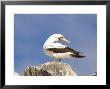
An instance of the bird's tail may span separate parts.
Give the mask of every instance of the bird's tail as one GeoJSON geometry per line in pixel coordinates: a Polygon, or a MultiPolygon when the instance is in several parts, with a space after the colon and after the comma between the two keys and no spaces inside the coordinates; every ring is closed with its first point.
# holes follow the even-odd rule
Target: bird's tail
{"type": "Polygon", "coordinates": [[[74,57],[78,58],[82,58],[86,56],[78,55],[77,55],[74,57]]]}
{"type": "Polygon", "coordinates": [[[72,57],[81,58],[85,57],[85,56],[77,54],[71,54],[72,57]]]}

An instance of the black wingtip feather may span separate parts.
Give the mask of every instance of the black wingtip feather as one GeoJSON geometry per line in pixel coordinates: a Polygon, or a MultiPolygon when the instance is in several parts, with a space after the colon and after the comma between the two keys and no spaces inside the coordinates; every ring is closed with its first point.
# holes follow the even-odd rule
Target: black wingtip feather
{"type": "Polygon", "coordinates": [[[85,57],[86,56],[78,55],[71,54],[72,57],[81,58],[85,57]]]}
{"type": "Polygon", "coordinates": [[[78,55],[74,57],[81,58],[86,57],[84,56],[78,55]]]}

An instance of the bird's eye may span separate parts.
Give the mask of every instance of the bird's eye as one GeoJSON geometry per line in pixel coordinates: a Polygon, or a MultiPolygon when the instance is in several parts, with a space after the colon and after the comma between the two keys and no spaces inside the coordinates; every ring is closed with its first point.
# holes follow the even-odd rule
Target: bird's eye
{"type": "Polygon", "coordinates": [[[60,37],[58,39],[60,40],[64,37],[60,37]]]}

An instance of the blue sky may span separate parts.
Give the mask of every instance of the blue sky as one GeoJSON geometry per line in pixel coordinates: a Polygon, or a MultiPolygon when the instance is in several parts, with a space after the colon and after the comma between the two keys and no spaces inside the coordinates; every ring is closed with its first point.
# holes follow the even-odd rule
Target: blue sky
{"type": "Polygon", "coordinates": [[[53,61],[53,59],[47,56],[43,51],[43,45],[46,39],[51,35],[55,33],[59,33],[61,34],[71,42],[70,44],[65,44],[67,45],[72,48],[73,48],[78,51],[80,51],[87,57],[79,59],[76,58],[72,59],[68,59],[62,60],[62,62],[67,63],[75,70],[78,75],[85,76],[90,75],[95,72],[97,71],[97,15],[95,14],[15,14],[14,19],[14,71],[18,73],[22,74],[24,70],[27,66],[32,66],[42,64],[49,61],[53,61]]]}

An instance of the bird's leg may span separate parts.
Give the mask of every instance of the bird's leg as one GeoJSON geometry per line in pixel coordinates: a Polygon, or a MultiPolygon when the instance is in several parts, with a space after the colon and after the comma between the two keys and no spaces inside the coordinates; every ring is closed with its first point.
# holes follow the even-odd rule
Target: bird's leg
{"type": "Polygon", "coordinates": [[[61,59],[57,59],[59,60],[60,63],[61,61],[61,59]]]}

